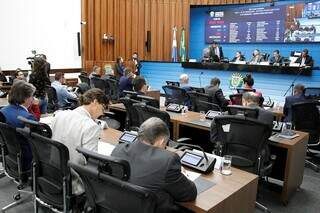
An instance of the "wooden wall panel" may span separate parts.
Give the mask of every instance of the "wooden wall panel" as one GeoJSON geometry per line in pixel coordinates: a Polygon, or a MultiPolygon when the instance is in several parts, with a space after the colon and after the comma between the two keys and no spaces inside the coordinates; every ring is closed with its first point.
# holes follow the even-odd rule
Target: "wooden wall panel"
{"type": "MultiPolygon", "coordinates": [[[[81,19],[87,24],[83,24],[81,29],[82,37],[82,64],[85,69],[90,69],[95,61],[100,64],[105,61],[114,61],[118,56],[122,56],[125,60],[129,59],[134,51],[138,51],[140,59],[154,61],[171,61],[172,29],[174,26],[178,26],[177,38],[179,42],[182,27],[185,27],[186,31],[185,37],[186,43],[186,49],[188,53],[190,13],[190,5],[214,5],[235,4],[263,2],[269,2],[272,0],[81,0],[82,4],[81,14],[81,19]],[[145,43],[147,39],[147,31],[151,31],[151,50],[149,53],[146,49],[145,43]],[[111,35],[116,39],[112,42],[103,40],[103,34],[111,35]]],[[[178,47],[180,46],[178,41],[178,47]]]]}

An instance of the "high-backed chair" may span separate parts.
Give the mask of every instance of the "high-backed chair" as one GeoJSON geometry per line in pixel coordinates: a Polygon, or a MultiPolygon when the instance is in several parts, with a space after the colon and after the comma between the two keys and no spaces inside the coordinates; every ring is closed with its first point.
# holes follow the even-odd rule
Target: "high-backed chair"
{"type": "Polygon", "coordinates": [[[119,82],[115,79],[111,79],[111,78],[109,79],[105,79],[106,82],[108,86],[109,90],[109,96],[111,100],[116,102],[117,101],[119,100],[119,82]]]}
{"type": "Polygon", "coordinates": [[[81,74],[80,73],[79,78],[82,83],[86,83],[89,87],[91,85],[90,82],[90,78],[88,76],[81,74]]]}
{"type": "Polygon", "coordinates": [[[88,204],[86,210],[89,212],[101,213],[114,212],[123,213],[128,212],[151,213],[156,212],[156,198],[154,193],[148,189],[131,183],[127,181],[130,177],[130,166],[128,162],[119,158],[108,156],[98,154],[81,148],[76,149],[87,158],[87,165],[81,165],[69,162],[70,166],[79,174],[84,184],[88,204]]]}
{"type": "Polygon", "coordinates": [[[168,103],[173,103],[181,105],[185,105],[185,103],[188,98],[187,93],[186,95],[186,90],[185,90],[181,88],[176,86],[171,86],[167,85],[162,87],[165,93],[165,99],[166,97],[165,104],[166,105],[170,104],[168,103]]]}
{"type": "Polygon", "coordinates": [[[53,210],[57,210],[64,213],[72,209],[72,198],[71,175],[70,168],[68,167],[69,155],[68,148],[63,144],[45,137],[26,129],[22,129],[18,128],[17,131],[28,139],[32,149],[33,158],[32,175],[33,179],[34,205],[34,209],[37,209],[39,204],[53,210]]]}
{"type": "Polygon", "coordinates": [[[30,129],[30,131],[41,135],[45,137],[50,138],[52,137],[52,131],[50,127],[46,124],[36,121],[27,119],[21,116],[18,116],[17,118],[24,123],[25,126],[30,129]]]}
{"type": "Polygon", "coordinates": [[[110,90],[109,86],[106,82],[106,81],[98,77],[94,76],[89,80],[91,81],[91,85],[95,88],[98,88],[102,90],[105,94],[105,95],[109,97],[109,90],[110,90]]]}
{"type": "Polygon", "coordinates": [[[231,105],[227,107],[228,113],[230,115],[242,115],[246,117],[251,118],[257,119],[259,115],[259,109],[257,108],[248,107],[237,105],[231,105]]]}
{"type": "Polygon", "coordinates": [[[138,126],[140,126],[143,122],[152,117],[157,117],[164,121],[167,125],[169,128],[170,122],[170,115],[165,111],[161,111],[160,109],[149,106],[143,103],[137,103],[133,104],[133,109],[137,112],[138,118],[138,126]]]}
{"type": "Polygon", "coordinates": [[[201,87],[190,87],[192,92],[193,91],[200,93],[205,93],[205,89],[201,87]]]}
{"type": "Polygon", "coordinates": [[[242,93],[240,94],[247,92],[256,92],[256,90],[254,89],[250,89],[240,88],[235,89],[237,90],[237,93],[242,93]]]}
{"type": "MultiPolygon", "coordinates": [[[[320,122],[319,107],[318,109],[319,104],[317,102],[311,101],[312,102],[308,102],[296,103],[292,105],[292,121],[293,127],[297,130],[309,133],[309,137],[307,153],[308,154],[312,156],[312,149],[319,150],[320,150],[320,143],[319,139],[320,133],[320,122]]],[[[319,166],[315,164],[308,160],[306,160],[306,164],[308,164],[317,172],[319,172],[319,166]]]]}
{"type": "Polygon", "coordinates": [[[180,83],[179,82],[171,81],[166,81],[166,84],[170,86],[174,86],[179,87],[180,85],[180,83]]]}
{"type": "Polygon", "coordinates": [[[55,88],[51,86],[48,86],[47,84],[46,88],[46,92],[48,95],[48,108],[47,106],[48,113],[52,113],[59,109],[58,100],[57,94],[55,88]]]}
{"type": "Polygon", "coordinates": [[[139,101],[132,99],[128,97],[123,97],[125,98],[120,98],[119,102],[123,103],[126,109],[126,120],[125,129],[127,130],[136,129],[140,126],[139,124],[138,115],[136,111],[133,107],[133,104],[136,103],[140,103],[139,101]]]}
{"type": "Polygon", "coordinates": [[[239,94],[235,94],[229,95],[230,100],[232,105],[242,105],[242,93],[237,93],[239,94]]]}
{"type": "Polygon", "coordinates": [[[3,212],[29,200],[32,196],[32,191],[27,191],[23,190],[28,186],[28,179],[31,173],[31,164],[32,156],[31,149],[25,137],[17,132],[15,128],[12,127],[5,123],[0,122],[0,132],[1,142],[2,163],[5,171],[5,175],[9,178],[13,180],[17,183],[17,192],[14,196],[14,202],[2,208],[2,212],[3,212]],[[21,198],[21,194],[26,195],[21,198]]]}
{"type": "MultiPolygon", "coordinates": [[[[222,144],[222,155],[232,155],[232,165],[252,173],[256,174],[260,177],[264,177],[271,173],[275,157],[271,157],[268,148],[267,143],[272,131],[270,126],[255,119],[248,118],[244,116],[236,116],[229,115],[225,116],[219,116],[215,117],[216,126],[217,126],[218,139],[222,144]],[[228,125],[228,129],[224,128],[228,125]]],[[[268,208],[257,202],[256,201],[256,206],[262,209],[266,212],[268,212],[268,208]]]]}
{"type": "Polygon", "coordinates": [[[203,93],[200,93],[193,91],[189,92],[188,93],[189,97],[190,97],[191,106],[191,110],[195,112],[205,111],[206,112],[210,110],[218,111],[222,111],[219,105],[212,103],[212,97],[207,94],[203,93]]]}

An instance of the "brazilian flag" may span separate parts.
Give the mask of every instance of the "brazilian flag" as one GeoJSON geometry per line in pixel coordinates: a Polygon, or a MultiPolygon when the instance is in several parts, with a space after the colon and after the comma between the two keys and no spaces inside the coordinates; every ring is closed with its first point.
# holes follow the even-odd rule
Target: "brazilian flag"
{"type": "Polygon", "coordinates": [[[185,62],[186,60],[186,54],[185,39],[185,30],[186,29],[182,28],[180,42],[180,60],[181,62],[185,62]]]}

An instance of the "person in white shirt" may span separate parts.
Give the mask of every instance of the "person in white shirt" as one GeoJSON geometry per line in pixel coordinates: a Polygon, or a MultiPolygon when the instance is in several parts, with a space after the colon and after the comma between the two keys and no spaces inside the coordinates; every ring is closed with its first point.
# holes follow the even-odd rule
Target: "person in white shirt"
{"type": "Polygon", "coordinates": [[[56,72],[55,75],[55,81],[52,82],[51,85],[56,91],[57,96],[58,100],[58,104],[60,108],[71,105],[70,99],[76,101],[77,97],[78,96],[74,93],[67,90],[66,86],[62,85],[63,82],[64,84],[64,74],[61,72],[56,72]]]}
{"type": "MultiPolygon", "coordinates": [[[[92,151],[97,151],[98,143],[101,134],[102,128],[94,121],[103,114],[109,102],[103,91],[97,88],[92,88],[86,92],[80,97],[79,101],[81,106],[73,110],[67,110],[58,112],[54,117],[51,124],[52,132],[52,139],[64,144],[68,147],[70,159],[71,162],[83,164],[85,163],[85,158],[75,150],[78,146],[92,151]]],[[[82,185],[79,181],[79,178],[73,175],[73,193],[80,194],[83,190],[82,185]]]]}

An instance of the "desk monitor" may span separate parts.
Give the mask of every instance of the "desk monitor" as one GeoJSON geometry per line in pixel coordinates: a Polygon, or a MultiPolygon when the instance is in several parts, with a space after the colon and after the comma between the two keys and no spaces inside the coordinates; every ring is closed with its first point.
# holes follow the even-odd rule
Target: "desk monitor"
{"type": "Polygon", "coordinates": [[[259,114],[259,109],[255,108],[240,106],[229,106],[227,107],[229,115],[242,115],[246,117],[255,118],[257,118],[259,114]]]}

